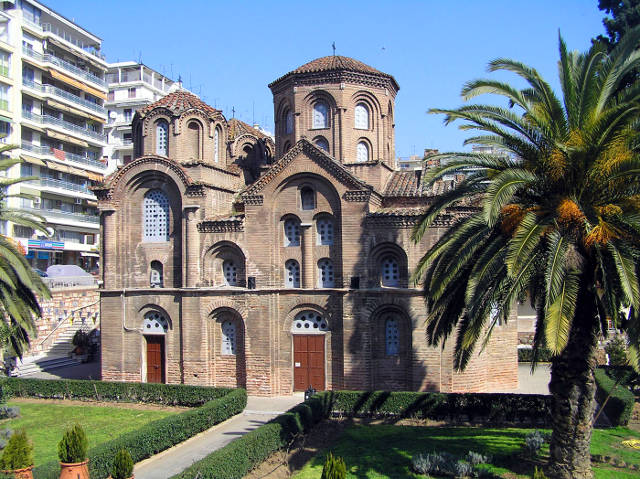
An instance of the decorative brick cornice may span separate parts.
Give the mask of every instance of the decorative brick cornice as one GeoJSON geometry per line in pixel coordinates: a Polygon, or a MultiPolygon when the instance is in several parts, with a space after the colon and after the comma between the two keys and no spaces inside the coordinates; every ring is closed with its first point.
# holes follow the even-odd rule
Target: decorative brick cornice
{"type": "Polygon", "coordinates": [[[263,195],[244,195],[243,194],[242,199],[245,204],[258,206],[262,206],[264,201],[264,199],[263,195]]]}
{"type": "Polygon", "coordinates": [[[204,197],[205,195],[205,187],[203,184],[195,183],[190,185],[186,188],[185,196],[189,197],[204,197]]]}
{"type": "Polygon", "coordinates": [[[221,220],[205,220],[197,224],[197,228],[200,233],[214,233],[237,232],[244,232],[244,223],[243,218],[239,218],[232,218],[221,220]]]}
{"type": "Polygon", "coordinates": [[[166,158],[158,156],[148,155],[147,156],[143,156],[129,163],[117,171],[111,180],[109,186],[112,190],[121,179],[125,175],[131,170],[145,164],[163,164],[168,169],[173,171],[186,187],[192,184],[193,182],[182,167],[175,162],[166,158]]]}
{"type": "Polygon", "coordinates": [[[358,190],[356,191],[346,191],[343,196],[344,200],[350,202],[368,202],[371,195],[371,191],[366,191],[358,190]]]}

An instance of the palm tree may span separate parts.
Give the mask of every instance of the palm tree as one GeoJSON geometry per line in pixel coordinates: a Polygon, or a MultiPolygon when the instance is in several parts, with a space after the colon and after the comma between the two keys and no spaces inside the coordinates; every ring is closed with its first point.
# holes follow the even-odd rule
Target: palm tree
{"type": "MultiPolygon", "coordinates": [[[[20,250],[20,246],[10,238],[0,234],[0,349],[21,358],[29,343],[29,337],[35,335],[35,318],[42,316],[38,300],[50,297],[49,290],[40,277],[31,267],[20,250]]],[[[48,235],[44,220],[41,216],[16,208],[11,208],[6,205],[6,199],[14,197],[31,198],[28,194],[8,194],[7,190],[9,186],[32,179],[31,177],[7,178],[6,173],[9,168],[21,162],[21,160],[7,157],[6,153],[17,147],[13,145],[3,145],[0,149],[0,221],[7,221],[36,230],[48,235]]]]}
{"type": "MultiPolygon", "coordinates": [[[[621,79],[640,64],[640,53],[633,50],[640,40],[640,29],[632,31],[608,56],[598,44],[585,53],[569,52],[560,37],[559,77],[563,95],[560,99],[536,70],[511,59],[496,59],[489,64],[489,71],[511,71],[528,84],[522,90],[503,82],[483,79],[471,81],[463,87],[462,96],[467,100],[481,94],[495,94],[506,99],[509,107],[471,104],[452,110],[430,110],[445,115],[445,123],[462,120],[461,128],[479,132],[465,143],[495,146],[506,154],[490,155],[467,153],[441,154],[442,166],[425,174],[425,182],[432,184],[448,173],[466,171],[467,178],[432,204],[412,234],[417,242],[442,210],[465,198],[475,198],[476,212],[457,221],[420,260],[413,279],[423,282],[428,311],[426,334],[431,345],[439,344],[451,337],[455,338],[455,366],[462,370],[472,356],[477,343],[485,344],[495,325],[506,320],[517,301],[529,298],[538,315],[533,346],[534,358],[543,346],[553,351],[550,390],[554,397],[553,425],[548,472],[554,478],[592,478],[589,450],[595,401],[594,359],[598,335],[606,331],[606,319],[615,320],[624,305],[637,312],[640,301],[637,267],[640,249],[640,160],[637,155],[640,112],[640,83],[618,92],[621,79]]],[[[633,319],[628,330],[633,363],[638,365],[640,328],[633,319]]]]}

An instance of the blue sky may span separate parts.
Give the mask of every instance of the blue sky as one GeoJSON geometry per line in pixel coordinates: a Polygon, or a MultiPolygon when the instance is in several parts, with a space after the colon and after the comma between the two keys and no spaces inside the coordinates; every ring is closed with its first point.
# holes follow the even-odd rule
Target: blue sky
{"type": "Polygon", "coordinates": [[[557,88],[558,29],[571,49],[586,50],[592,37],[604,32],[602,21],[604,14],[597,9],[597,0],[514,0],[346,1],[237,1],[92,0],[45,0],[46,4],[103,39],[103,50],[109,61],[141,60],[148,66],[176,78],[181,75],[184,83],[211,105],[222,109],[227,118],[231,118],[231,108],[235,107],[237,117],[249,123],[254,120],[273,132],[273,102],[267,84],[289,71],[315,58],[332,54],[331,44],[335,41],[338,54],[353,57],[394,76],[400,85],[396,106],[396,156],[405,156],[421,152],[426,147],[449,151],[463,150],[462,142],[468,134],[453,126],[443,127],[441,116],[426,114],[429,108],[451,108],[461,105],[459,91],[466,81],[486,75],[486,63],[497,57],[509,57],[532,65],[557,88]]]}

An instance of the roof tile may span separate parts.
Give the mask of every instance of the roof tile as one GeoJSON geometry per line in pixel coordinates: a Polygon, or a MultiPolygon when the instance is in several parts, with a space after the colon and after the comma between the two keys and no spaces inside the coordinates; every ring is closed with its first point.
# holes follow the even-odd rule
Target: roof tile
{"type": "Polygon", "coordinates": [[[185,111],[191,109],[195,109],[202,110],[210,114],[213,114],[219,111],[204,102],[195,95],[185,90],[177,90],[142,108],[138,110],[141,115],[143,115],[156,108],[161,107],[167,108],[176,114],[180,114],[185,111]]]}

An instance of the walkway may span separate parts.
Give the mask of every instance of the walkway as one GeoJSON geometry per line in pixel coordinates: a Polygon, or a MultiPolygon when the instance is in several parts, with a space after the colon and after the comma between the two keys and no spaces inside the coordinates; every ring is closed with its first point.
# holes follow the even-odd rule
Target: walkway
{"type": "Polygon", "coordinates": [[[297,393],[292,396],[266,397],[249,397],[247,406],[244,412],[193,437],[173,447],[136,464],[134,471],[135,479],[165,479],[179,473],[195,462],[203,458],[213,451],[219,449],[233,440],[258,427],[304,400],[303,393],[297,393]]]}

